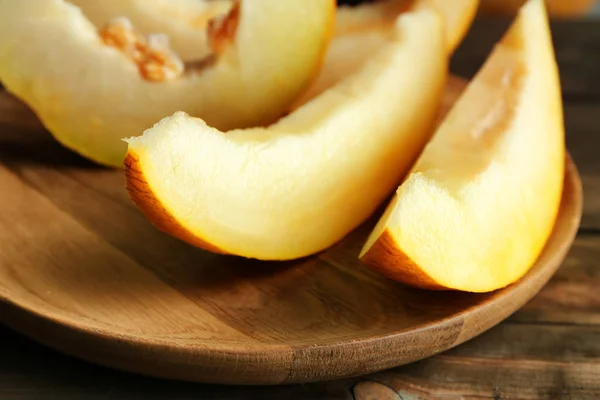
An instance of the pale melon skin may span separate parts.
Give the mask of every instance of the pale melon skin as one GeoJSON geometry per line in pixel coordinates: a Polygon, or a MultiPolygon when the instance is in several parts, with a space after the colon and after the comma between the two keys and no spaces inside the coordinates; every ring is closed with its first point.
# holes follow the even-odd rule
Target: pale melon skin
{"type": "Polygon", "coordinates": [[[106,45],[100,40],[96,27],[88,21],[78,8],[62,0],[32,0],[24,1],[0,0],[0,79],[8,90],[29,105],[52,134],[65,146],[101,164],[122,169],[127,146],[122,139],[139,135],[163,118],[178,111],[201,117],[212,125],[224,130],[270,124],[284,114],[297,96],[310,84],[320,67],[333,30],[335,0],[261,0],[260,4],[250,0],[240,2],[239,21],[235,35],[214,63],[199,70],[190,69],[179,78],[165,82],[151,82],[141,77],[136,65],[117,49],[106,45]]]}
{"type": "Polygon", "coordinates": [[[513,25],[441,125],[396,194],[363,248],[360,256],[362,260],[390,278],[423,288],[480,292],[494,291],[514,283],[528,272],[539,256],[554,227],[563,191],[565,156],[564,124],[560,83],[546,11],[542,0],[531,0],[522,9],[513,25]]]}

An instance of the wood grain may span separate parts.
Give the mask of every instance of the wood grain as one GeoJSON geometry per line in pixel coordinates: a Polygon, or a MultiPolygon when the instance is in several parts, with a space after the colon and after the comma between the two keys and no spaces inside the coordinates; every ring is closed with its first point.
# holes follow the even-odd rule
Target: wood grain
{"type": "Polygon", "coordinates": [[[408,288],[381,277],[356,260],[359,250],[375,219],[367,223],[339,245],[315,257],[286,263],[265,263],[205,253],[156,230],[131,203],[124,188],[122,172],[97,168],[58,146],[33,122],[18,122],[28,114],[5,102],[10,111],[1,113],[4,143],[0,150],[0,196],[3,206],[0,212],[0,297],[5,300],[0,310],[3,321],[32,338],[60,350],[97,363],[154,376],[204,382],[264,384],[306,382],[361,375],[421,359],[459,345],[495,325],[527,302],[547,281],[560,264],[578,228],[581,203],[580,181],[573,165],[568,161],[569,173],[558,226],[538,264],[524,280],[505,290],[493,294],[435,293],[408,288]]]}
{"type": "Polygon", "coordinates": [[[570,325],[574,327],[581,326],[598,325],[600,330],[600,267],[600,237],[596,235],[582,235],[577,239],[566,260],[550,282],[540,292],[535,298],[511,317],[507,322],[545,324],[543,323],[570,325]]]}
{"type": "MultiPolygon", "coordinates": [[[[291,399],[319,399],[350,400],[354,391],[355,399],[361,399],[360,395],[390,394],[390,386],[405,398],[436,399],[479,399],[508,398],[531,399],[600,399],[600,386],[597,379],[600,362],[600,325],[549,324],[513,322],[509,320],[461,346],[440,355],[406,366],[359,378],[290,387],[286,386],[269,388],[208,386],[149,379],[139,376],[120,373],[87,364],[44,348],[0,327],[0,354],[4,355],[0,362],[0,398],[9,400],[24,399],[55,399],[65,400],[78,399],[85,395],[85,399],[162,399],[185,400],[197,398],[201,394],[202,399],[278,399],[288,395],[291,399]]],[[[567,271],[578,275],[585,274],[590,267],[578,262],[567,271]]],[[[579,247],[575,246],[571,252],[571,257],[581,258],[579,247]]],[[[553,307],[548,307],[547,315],[551,315],[553,307]]],[[[569,300],[561,298],[554,305],[569,300]]],[[[596,238],[596,246],[600,245],[600,238],[596,238]]],[[[555,276],[548,286],[552,286],[555,276]]]]}

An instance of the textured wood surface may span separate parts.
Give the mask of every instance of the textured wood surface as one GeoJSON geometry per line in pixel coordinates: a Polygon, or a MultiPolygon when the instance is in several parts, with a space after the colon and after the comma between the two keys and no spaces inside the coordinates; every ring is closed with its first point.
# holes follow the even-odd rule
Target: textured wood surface
{"type": "MultiPolygon", "coordinates": [[[[600,124],[597,117],[600,106],[595,75],[599,65],[594,49],[600,46],[600,24],[589,23],[562,23],[553,25],[565,91],[567,134],[569,149],[578,165],[583,179],[586,201],[582,229],[567,259],[548,285],[530,302],[502,324],[461,346],[429,359],[391,370],[357,378],[307,385],[272,387],[222,387],[155,380],[92,365],[45,348],[6,328],[0,328],[0,399],[68,399],[142,399],[277,399],[285,397],[319,399],[415,398],[434,399],[496,399],[515,398],[538,399],[600,399],[600,348],[600,303],[597,295],[600,291],[600,186],[600,162],[596,154],[600,144],[600,124]]],[[[89,172],[79,158],[63,151],[47,140],[41,140],[36,122],[29,118],[15,118],[28,113],[20,107],[5,106],[0,98],[0,158],[15,166],[26,154],[28,166],[23,173],[45,190],[60,191],[63,183],[70,180],[78,182],[89,172]],[[49,178],[31,172],[40,164],[52,164],[66,178],[50,189],[42,181],[49,178]]],[[[506,22],[484,21],[476,24],[471,35],[453,61],[454,70],[468,76],[475,70],[489,49],[498,26],[506,26],[506,22]]],[[[89,167],[102,184],[101,196],[118,199],[118,192],[111,189],[112,178],[89,167]]],[[[105,218],[107,232],[119,231],[105,218]]],[[[177,259],[179,247],[175,244],[171,255],[177,259]]],[[[85,195],[77,206],[85,208],[85,195]]],[[[88,196],[95,191],[89,188],[88,196]]]]}

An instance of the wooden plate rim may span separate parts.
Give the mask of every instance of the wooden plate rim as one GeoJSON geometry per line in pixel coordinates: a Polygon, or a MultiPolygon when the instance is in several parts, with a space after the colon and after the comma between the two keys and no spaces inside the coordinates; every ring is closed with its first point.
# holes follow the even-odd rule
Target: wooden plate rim
{"type": "MultiPolygon", "coordinates": [[[[571,191],[573,207],[570,215],[561,215],[560,219],[568,233],[557,248],[556,264],[548,268],[533,268],[523,279],[509,287],[496,292],[483,304],[470,306],[451,316],[431,322],[419,324],[405,330],[370,336],[355,340],[342,340],[310,345],[290,345],[271,343],[259,343],[261,348],[246,343],[221,345],[216,348],[199,344],[187,344],[183,347],[175,341],[151,335],[151,341],[129,333],[111,331],[104,327],[91,324],[82,324],[57,314],[42,314],[31,301],[25,302],[11,300],[10,289],[0,284],[0,306],[4,305],[0,321],[24,335],[67,354],[95,363],[119,369],[121,368],[109,362],[103,362],[83,354],[75,354],[60,344],[60,339],[53,340],[44,335],[40,336],[20,324],[17,320],[22,311],[38,321],[51,324],[55,332],[68,331],[84,334],[93,343],[107,343],[116,342],[138,352],[162,350],[185,349],[188,355],[193,349],[194,358],[198,363],[217,354],[224,359],[233,359],[240,355],[260,356],[252,367],[257,369],[274,366],[268,361],[278,355],[303,352],[302,358],[309,363],[301,367],[295,362],[288,366],[290,373],[286,379],[278,381],[267,381],[263,380],[238,382],[227,378],[221,382],[192,379],[195,381],[208,383],[247,384],[264,384],[303,383],[354,376],[358,374],[331,373],[322,375],[318,378],[291,378],[291,372],[300,377],[312,375],[306,372],[307,368],[320,364],[320,352],[330,350],[350,350],[359,346],[372,345],[379,342],[389,346],[395,346],[399,340],[433,331],[456,321],[463,328],[469,322],[465,318],[489,308],[496,308],[537,278],[540,274],[548,276],[539,281],[539,286],[528,297],[506,309],[501,317],[492,319],[485,324],[476,326],[474,335],[458,336],[456,342],[444,350],[454,347],[484,332],[497,324],[519,309],[543,287],[559,267],[575,239],[581,220],[583,209],[583,190],[580,176],[576,165],[567,152],[566,159],[566,176],[563,194],[571,191]]],[[[143,374],[163,378],[174,378],[168,374],[142,372],[143,374]]],[[[375,372],[377,370],[368,370],[360,374],[375,372]]],[[[344,357],[345,353],[341,352],[339,358],[344,357]]],[[[86,318],[85,322],[95,322],[86,318]]],[[[176,358],[180,356],[176,353],[172,357],[176,358]]],[[[550,250],[545,248],[542,254],[550,250]]],[[[389,364],[387,368],[396,367],[389,364]]],[[[551,237],[557,234],[554,230],[551,237]]]]}

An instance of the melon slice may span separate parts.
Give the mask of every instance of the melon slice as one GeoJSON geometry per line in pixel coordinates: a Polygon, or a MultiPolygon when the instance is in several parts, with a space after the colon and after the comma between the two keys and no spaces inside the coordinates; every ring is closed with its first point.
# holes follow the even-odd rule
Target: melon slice
{"type": "Polygon", "coordinates": [[[121,139],[138,135],[164,117],[179,111],[201,117],[210,124],[222,130],[265,125],[276,121],[309,84],[320,68],[333,29],[335,10],[335,0],[244,0],[238,3],[225,18],[211,24],[212,44],[218,54],[215,60],[201,65],[184,65],[170,49],[163,36],[153,36],[147,40],[136,32],[127,19],[119,19],[99,32],[77,7],[63,0],[32,0],[24,1],[0,0],[0,79],[8,90],[26,102],[61,143],[85,156],[102,164],[122,167],[127,146],[121,139]]]}
{"type": "MultiPolygon", "coordinates": [[[[355,72],[377,51],[391,39],[390,33],[393,28],[394,22],[400,14],[408,10],[413,1],[409,0],[385,0],[372,3],[365,3],[358,6],[342,6],[338,8],[334,37],[330,45],[322,68],[317,78],[303,95],[295,101],[292,110],[297,108],[314,98],[355,72]]],[[[429,0],[431,6],[438,10],[445,20],[445,31],[447,52],[450,56],[463,39],[472,23],[480,0],[429,0]]]]}
{"type": "Polygon", "coordinates": [[[171,47],[183,61],[201,60],[212,53],[208,40],[207,27],[209,23],[213,18],[225,15],[232,8],[233,1],[228,0],[91,0],[67,0],[81,9],[85,15],[98,29],[102,29],[108,22],[116,18],[127,17],[141,34],[146,35],[161,33],[168,35],[171,47]]]}
{"type": "Polygon", "coordinates": [[[437,131],[407,178],[401,186],[365,245],[360,256],[363,261],[393,279],[424,288],[485,292],[502,288],[521,278],[535,262],[552,230],[559,208],[563,185],[565,154],[563,114],[559,77],[545,8],[542,0],[531,0],[523,7],[514,23],[437,131]]]}
{"type": "Polygon", "coordinates": [[[288,260],[310,255],[330,247],[369,217],[398,184],[432,133],[447,74],[447,63],[442,18],[429,8],[416,5],[413,11],[402,14],[398,19],[386,45],[371,57],[361,70],[270,127],[231,131],[225,134],[207,125],[203,120],[179,113],[165,119],[139,137],[130,139],[126,167],[127,183],[132,199],[158,228],[191,244],[215,252],[266,260],[288,260]]]}

